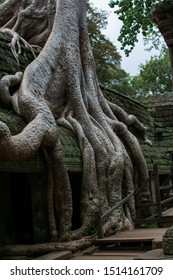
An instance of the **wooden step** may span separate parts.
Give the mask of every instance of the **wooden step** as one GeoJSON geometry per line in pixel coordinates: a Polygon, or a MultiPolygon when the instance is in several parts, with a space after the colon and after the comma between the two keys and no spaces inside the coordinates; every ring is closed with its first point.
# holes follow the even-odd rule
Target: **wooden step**
{"type": "Polygon", "coordinates": [[[157,238],[162,238],[163,235],[167,229],[167,228],[146,228],[144,229],[140,229],[130,230],[118,233],[115,234],[101,239],[97,239],[95,240],[95,244],[99,245],[103,244],[120,243],[135,243],[148,242],[152,243],[153,240],[157,238]]]}
{"type": "Polygon", "coordinates": [[[147,251],[139,250],[125,250],[119,251],[113,250],[115,251],[107,250],[97,250],[97,251],[90,255],[84,255],[81,253],[80,255],[79,253],[74,255],[72,259],[75,260],[132,260],[137,258],[147,251]]]}

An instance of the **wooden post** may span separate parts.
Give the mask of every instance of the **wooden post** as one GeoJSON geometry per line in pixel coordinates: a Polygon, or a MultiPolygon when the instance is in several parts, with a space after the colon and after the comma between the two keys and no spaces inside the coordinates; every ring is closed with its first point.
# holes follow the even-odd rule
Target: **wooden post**
{"type": "Polygon", "coordinates": [[[96,212],[95,214],[96,220],[96,225],[97,235],[99,239],[104,238],[103,228],[102,225],[102,221],[101,217],[100,212],[96,212]]]}
{"type": "MultiPolygon", "coordinates": [[[[157,164],[154,164],[153,168],[154,174],[155,187],[156,197],[157,213],[157,217],[160,218],[161,218],[162,214],[161,200],[160,191],[160,184],[159,177],[158,168],[157,164]]],[[[158,225],[159,227],[159,224],[158,225]]]]}
{"type": "Polygon", "coordinates": [[[170,171],[171,173],[171,184],[173,184],[173,160],[172,158],[170,171]]]}
{"type": "MultiPolygon", "coordinates": [[[[137,220],[141,219],[141,215],[140,206],[139,197],[140,193],[136,194],[138,195],[134,195],[135,203],[136,216],[136,220],[137,220]]],[[[136,171],[134,174],[134,181],[137,182],[138,182],[138,175],[136,171]]],[[[138,190],[139,189],[137,183],[135,183],[134,186],[134,192],[136,193],[138,190]]],[[[137,227],[140,225],[136,223],[136,227],[137,227]]]]}

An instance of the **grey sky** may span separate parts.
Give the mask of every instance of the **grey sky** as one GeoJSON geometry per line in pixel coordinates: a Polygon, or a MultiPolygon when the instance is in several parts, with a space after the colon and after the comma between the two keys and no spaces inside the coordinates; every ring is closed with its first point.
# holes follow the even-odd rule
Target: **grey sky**
{"type": "Polygon", "coordinates": [[[120,22],[115,14],[114,15],[113,9],[111,9],[108,5],[109,0],[90,0],[89,2],[93,3],[95,7],[99,8],[100,9],[108,11],[110,13],[108,19],[108,24],[107,29],[102,32],[114,43],[117,48],[118,52],[120,53],[122,57],[122,61],[121,65],[124,70],[131,75],[135,75],[139,73],[139,66],[142,62],[144,64],[146,61],[150,59],[150,57],[156,54],[155,50],[148,52],[144,50],[144,46],[142,38],[142,35],[139,39],[138,43],[132,52],[127,58],[122,50],[120,50],[121,45],[120,44],[117,40],[121,26],[121,20],[120,22]]]}

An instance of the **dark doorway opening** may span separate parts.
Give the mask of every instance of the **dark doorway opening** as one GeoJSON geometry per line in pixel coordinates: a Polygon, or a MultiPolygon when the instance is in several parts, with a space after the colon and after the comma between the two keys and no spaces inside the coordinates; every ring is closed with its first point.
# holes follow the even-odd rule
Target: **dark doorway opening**
{"type": "Polygon", "coordinates": [[[72,193],[72,203],[73,207],[72,224],[72,230],[74,230],[78,228],[80,228],[81,224],[81,218],[80,220],[81,212],[81,206],[80,201],[81,203],[81,189],[82,177],[82,173],[80,172],[69,172],[69,177],[71,185],[72,193]]]}
{"type": "Polygon", "coordinates": [[[11,191],[12,211],[14,227],[15,243],[26,244],[32,244],[33,242],[33,230],[32,215],[31,194],[30,185],[28,179],[27,174],[23,173],[12,173],[10,174],[11,186],[11,191]]]}

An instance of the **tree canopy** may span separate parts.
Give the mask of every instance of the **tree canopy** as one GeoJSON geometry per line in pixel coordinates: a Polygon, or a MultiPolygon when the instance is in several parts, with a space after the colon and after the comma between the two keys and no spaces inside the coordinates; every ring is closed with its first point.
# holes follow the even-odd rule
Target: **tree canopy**
{"type": "Polygon", "coordinates": [[[107,24],[108,15],[106,11],[99,10],[91,4],[88,4],[87,7],[88,30],[91,44],[95,61],[97,74],[100,84],[113,88],[122,92],[127,92],[127,85],[125,81],[129,75],[121,68],[121,57],[117,50],[116,46],[104,35],[102,31],[106,28],[107,24]]]}
{"type": "Polygon", "coordinates": [[[138,40],[138,36],[140,32],[141,32],[146,41],[151,40],[155,42],[155,46],[158,46],[158,40],[159,36],[158,34],[158,30],[156,26],[151,19],[150,13],[152,6],[161,1],[157,0],[110,0],[109,4],[111,8],[115,8],[115,12],[118,16],[118,18],[124,23],[120,31],[120,34],[118,38],[122,45],[122,48],[127,56],[133,49],[135,45],[138,40]]]}
{"type": "Polygon", "coordinates": [[[140,67],[140,71],[139,75],[134,76],[131,80],[131,82],[134,92],[135,96],[139,98],[147,97],[149,95],[153,95],[172,91],[173,89],[171,73],[171,70],[169,58],[169,54],[168,49],[164,48],[163,47],[162,51],[159,56],[153,56],[150,60],[145,63],[147,64],[141,64],[140,67]]]}

